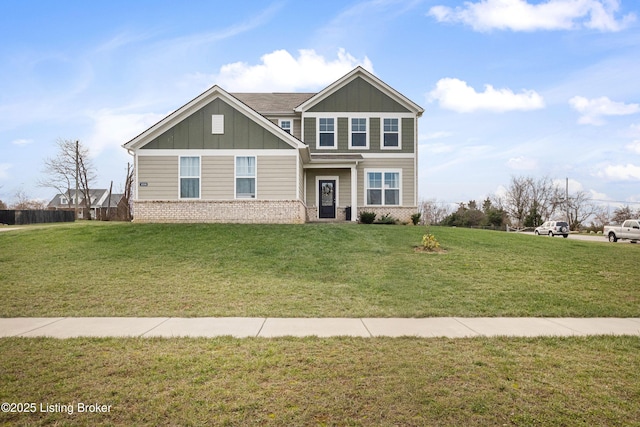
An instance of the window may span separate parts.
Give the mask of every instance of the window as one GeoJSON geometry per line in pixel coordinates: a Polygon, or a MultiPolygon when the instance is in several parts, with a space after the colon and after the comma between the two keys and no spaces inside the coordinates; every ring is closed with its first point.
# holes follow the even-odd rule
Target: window
{"type": "Polygon", "coordinates": [[[335,148],[335,131],[334,118],[319,118],[319,127],[319,133],[318,146],[321,148],[335,148]]]}
{"type": "Polygon", "coordinates": [[[236,198],[256,198],[256,157],[242,157],[238,156],[236,159],[236,198]]]}
{"type": "Polygon", "coordinates": [[[290,134],[291,134],[292,125],[290,120],[280,120],[280,127],[285,131],[290,134]]]}
{"type": "Polygon", "coordinates": [[[400,172],[367,172],[367,205],[400,205],[400,172]]]}
{"type": "Polygon", "coordinates": [[[180,157],[180,198],[200,198],[200,157],[180,157]]]}
{"type": "Polygon", "coordinates": [[[351,148],[368,148],[367,131],[367,118],[351,118],[351,148]]]}
{"type": "Polygon", "coordinates": [[[399,148],[399,118],[383,118],[383,148],[399,148]]]}
{"type": "Polygon", "coordinates": [[[224,134],[224,115],[212,115],[212,134],[224,134]]]}

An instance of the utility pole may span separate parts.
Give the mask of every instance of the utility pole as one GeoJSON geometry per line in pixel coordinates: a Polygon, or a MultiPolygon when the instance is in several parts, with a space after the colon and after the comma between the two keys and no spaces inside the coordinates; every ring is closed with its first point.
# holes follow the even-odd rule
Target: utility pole
{"type": "Polygon", "coordinates": [[[78,219],[78,200],[79,184],[78,180],[79,176],[79,142],[77,139],[75,146],[75,185],[76,183],[75,192],[75,218],[78,219]]]}
{"type": "Polygon", "coordinates": [[[569,229],[571,226],[571,221],[569,207],[569,199],[568,180],[568,176],[566,179],[565,199],[566,206],[567,220],[568,225],[569,223],[569,229]]]}

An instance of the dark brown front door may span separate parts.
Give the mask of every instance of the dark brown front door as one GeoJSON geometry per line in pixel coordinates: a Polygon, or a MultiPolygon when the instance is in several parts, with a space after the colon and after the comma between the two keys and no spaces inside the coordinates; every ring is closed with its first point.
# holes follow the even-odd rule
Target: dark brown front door
{"type": "Polygon", "coordinates": [[[336,218],[336,199],[335,190],[336,180],[319,180],[319,218],[336,218]]]}

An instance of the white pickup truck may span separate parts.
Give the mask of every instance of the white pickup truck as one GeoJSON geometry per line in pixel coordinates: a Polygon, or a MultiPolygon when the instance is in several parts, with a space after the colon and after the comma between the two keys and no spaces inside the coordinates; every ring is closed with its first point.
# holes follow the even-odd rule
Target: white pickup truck
{"type": "Polygon", "coordinates": [[[625,240],[629,240],[634,243],[640,240],[640,219],[630,219],[625,221],[621,226],[605,226],[603,234],[607,237],[610,242],[615,242],[620,239],[625,240]]]}

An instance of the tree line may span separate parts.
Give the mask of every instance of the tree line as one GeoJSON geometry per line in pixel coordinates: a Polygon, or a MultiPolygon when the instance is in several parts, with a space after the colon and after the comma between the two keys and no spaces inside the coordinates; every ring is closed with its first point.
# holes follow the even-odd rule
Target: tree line
{"type": "Polygon", "coordinates": [[[585,191],[577,191],[570,193],[553,182],[549,177],[537,178],[525,176],[517,177],[513,176],[504,193],[489,196],[480,205],[474,200],[464,203],[459,203],[457,209],[453,210],[448,205],[432,200],[422,201],[420,208],[423,220],[428,224],[468,227],[487,227],[500,228],[507,225],[517,228],[537,227],[546,221],[554,219],[568,221],[571,230],[590,229],[601,230],[604,225],[610,223],[621,223],[627,219],[640,216],[640,209],[635,211],[628,206],[620,207],[610,214],[607,208],[594,202],[585,191]],[[590,219],[590,225],[585,224],[590,219]]]}

